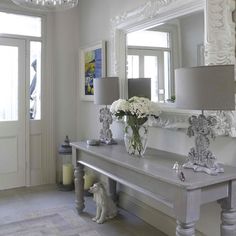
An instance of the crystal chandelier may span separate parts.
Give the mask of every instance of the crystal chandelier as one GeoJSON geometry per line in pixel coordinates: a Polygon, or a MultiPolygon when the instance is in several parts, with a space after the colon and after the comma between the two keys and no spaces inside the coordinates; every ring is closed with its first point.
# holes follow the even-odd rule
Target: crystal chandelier
{"type": "Polygon", "coordinates": [[[77,6],[78,2],[78,0],[12,0],[14,3],[23,7],[30,9],[48,11],[53,11],[69,9],[74,7],[77,6]]]}

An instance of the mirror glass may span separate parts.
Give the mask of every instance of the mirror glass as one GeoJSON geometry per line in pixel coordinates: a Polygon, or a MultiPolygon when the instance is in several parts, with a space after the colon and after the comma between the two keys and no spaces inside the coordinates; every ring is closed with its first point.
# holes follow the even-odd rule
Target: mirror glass
{"type": "Polygon", "coordinates": [[[147,78],[151,78],[151,100],[155,102],[166,103],[173,103],[175,99],[174,70],[181,67],[190,67],[204,65],[204,11],[199,11],[173,19],[145,29],[127,33],[127,40],[126,38],[127,46],[127,79],[147,78]]]}

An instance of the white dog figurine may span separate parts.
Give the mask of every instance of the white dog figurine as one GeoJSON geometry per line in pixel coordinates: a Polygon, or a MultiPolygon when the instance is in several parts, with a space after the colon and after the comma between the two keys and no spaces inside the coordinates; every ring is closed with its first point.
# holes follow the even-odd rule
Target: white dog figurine
{"type": "Polygon", "coordinates": [[[101,183],[95,183],[91,188],[90,186],[89,192],[93,193],[94,197],[94,202],[95,200],[97,208],[96,212],[96,216],[91,220],[98,222],[96,223],[102,224],[105,220],[114,218],[117,214],[117,210],[116,206],[110,197],[108,196],[104,187],[101,183]]]}

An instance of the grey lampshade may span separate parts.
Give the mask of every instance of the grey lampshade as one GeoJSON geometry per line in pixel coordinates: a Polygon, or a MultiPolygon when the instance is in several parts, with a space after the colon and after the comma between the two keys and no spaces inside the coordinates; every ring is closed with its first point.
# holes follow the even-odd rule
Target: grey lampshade
{"type": "Polygon", "coordinates": [[[140,78],[136,79],[130,78],[128,80],[128,98],[130,98],[134,96],[145,97],[150,99],[151,101],[151,78],[140,78]]]}
{"type": "Polygon", "coordinates": [[[187,68],[181,68],[175,70],[175,83],[176,105],[177,108],[185,109],[200,110],[235,110],[234,82],[234,65],[215,65],[213,66],[206,66],[187,68]]]}
{"type": "Polygon", "coordinates": [[[100,105],[111,105],[115,100],[119,99],[119,78],[117,77],[105,77],[101,78],[98,78],[94,79],[94,103],[100,105]]]}

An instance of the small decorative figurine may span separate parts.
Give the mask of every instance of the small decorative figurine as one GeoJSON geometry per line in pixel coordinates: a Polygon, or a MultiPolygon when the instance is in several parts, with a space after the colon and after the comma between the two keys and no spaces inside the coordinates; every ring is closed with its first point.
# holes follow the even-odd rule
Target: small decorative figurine
{"type": "Polygon", "coordinates": [[[96,223],[102,224],[105,220],[114,218],[117,214],[117,208],[113,201],[112,200],[107,194],[105,188],[102,184],[103,183],[95,183],[91,188],[90,186],[89,192],[93,193],[94,195],[94,200],[96,203],[97,208],[96,212],[96,216],[91,220],[98,222],[96,223]]]}
{"type": "Polygon", "coordinates": [[[172,168],[174,170],[177,172],[179,171],[179,163],[177,162],[175,162],[172,168]]]}
{"type": "Polygon", "coordinates": [[[175,162],[172,168],[176,172],[179,179],[183,182],[185,181],[185,176],[182,170],[182,165],[181,165],[177,162],[175,162]]]}

